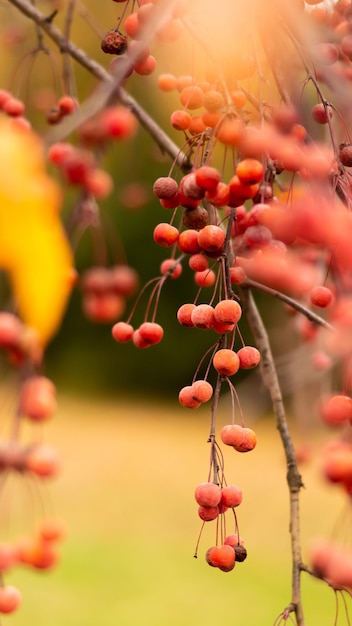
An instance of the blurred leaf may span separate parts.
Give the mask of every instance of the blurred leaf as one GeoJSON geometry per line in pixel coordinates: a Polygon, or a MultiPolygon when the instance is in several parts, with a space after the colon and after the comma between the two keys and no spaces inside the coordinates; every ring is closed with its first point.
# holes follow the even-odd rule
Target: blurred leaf
{"type": "Polygon", "coordinates": [[[61,224],[59,214],[61,199],[58,188],[46,173],[42,145],[36,136],[28,131],[20,130],[10,121],[0,120],[0,158],[3,166],[0,170],[0,267],[7,270],[19,312],[25,323],[37,330],[41,342],[44,346],[57,330],[65,309],[73,278],[72,261],[72,254],[61,224]]]}

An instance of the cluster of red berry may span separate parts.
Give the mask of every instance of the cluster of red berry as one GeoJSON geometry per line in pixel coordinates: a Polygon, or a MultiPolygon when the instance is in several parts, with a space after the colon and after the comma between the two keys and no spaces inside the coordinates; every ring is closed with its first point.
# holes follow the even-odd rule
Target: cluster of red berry
{"type": "MultiPolygon", "coordinates": [[[[21,381],[19,389],[17,406],[15,411],[14,422],[15,432],[7,441],[3,438],[0,445],[0,470],[8,475],[12,472],[31,475],[44,479],[56,476],[59,470],[59,460],[55,448],[38,440],[21,443],[19,437],[23,421],[27,420],[38,427],[52,417],[57,408],[56,389],[52,381],[45,376],[32,373],[21,381]]],[[[33,537],[24,537],[11,542],[0,542],[0,573],[1,579],[15,565],[25,564],[36,569],[48,569],[55,565],[58,559],[57,542],[63,538],[65,533],[63,525],[59,520],[47,518],[40,522],[38,530],[33,537]]],[[[41,361],[42,356],[38,338],[34,330],[26,327],[16,315],[4,311],[0,315],[0,345],[14,366],[28,368],[41,361]]],[[[2,582],[0,589],[0,613],[11,613],[19,607],[21,600],[21,595],[18,589],[2,582]]]]}

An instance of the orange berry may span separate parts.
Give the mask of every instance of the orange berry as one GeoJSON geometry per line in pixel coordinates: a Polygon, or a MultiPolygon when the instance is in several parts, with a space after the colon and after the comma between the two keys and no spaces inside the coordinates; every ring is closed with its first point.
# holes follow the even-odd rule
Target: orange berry
{"type": "Polygon", "coordinates": [[[196,501],[200,506],[209,507],[214,507],[220,503],[222,490],[217,484],[208,482],[203,482],[198,485],[196,489],[194,494],[196,501]]]}
{"type": "Polygon", "coordinates": [[[0,613],[7,614],[14,612],[21,604],[21,595],[19,591],[16,587],[12,586],[2,586],[0,589],[0,613]]]}
{"type": "Polygon", "coordinates": [[[157,80],[157,83],[160,89],[165,92],[171,92],[177,89],[177,79],[173,74],[169,73],[162,73],[164,74],[160,74],[157,80]]]}
{"type": "Polygon", "coordinates": [[[170,118],[171,124],[176,130],[183,130],[183,131],[188,129],[191,121],[191,117],[189,113],[185,111],[181,110],[177,110],[172,113],[170,118]]]}
{"type": "Polygon", "coordinates": [[[237,354],[240,360],[240,367],[243,369],[250,369],[255,367],[259,364],[260,360],[260,353],[255,347],[249,346],[245,346],[239,350],[238,350],[237,354]]]}
{"type": "Polygon", "coordinates": [[[244,132],[244,125],[242,121],[236,118],[230,117],[225,117],[219,124],[215,130],[215,134],[218,140],[222,143],[226,145],[237,146],[240,142],[244,132]]]}
{"type": "Polygon", "coordinates": [[[237,324],[240,319],[242,314],[242,310],[240,306],[237,301],[228,299],[220,301],[215,307],[214,314],[215,320],[220,323],[231,324],[237,324]]]}
{"type": "Polygon", "coordinates": [[[255,159],[248,158],[240,161],[237,165],[236,170],[236,174],[242,184],[247,185],[253,185],[259,182],[263,179],[264,173],[264,168],[261,162],[255,159]]]}
{"type": "Polygon", "coordinates": [[[190,86],[183,88],[180,94],[180,101],[183,106],[188,109],[192,110],[197,109],[201,107],[203,103],[203,90],[196,85],[190,85],[190,86]]]}
{"type": "Polygon", "coordinates": [[[239,356],[238,358],[237,353],[232,350],[224,348],[217,351],[213,358],[213,365],[217,372],[222,376],[231,376],[235,374],[238,370],[240,365],[239,356]]]}

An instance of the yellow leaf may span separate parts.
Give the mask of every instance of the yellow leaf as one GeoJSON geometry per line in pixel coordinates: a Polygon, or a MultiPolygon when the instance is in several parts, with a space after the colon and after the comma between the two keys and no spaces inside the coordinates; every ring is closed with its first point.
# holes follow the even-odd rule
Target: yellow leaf
{"type": "Polygon", "coordinates": [[[49,341],[58,328],[65,310],[72,283],[72,253],[60,221],[61,195],[57,186],[45,171],[45,162],[42,144],[32,132],[19,129],[9,121],[0,119],[0,161],[3,165],[0,169],[0,267],[8,272],[18,310],[25,324],[36,329],[43,347],[49,341]]]}

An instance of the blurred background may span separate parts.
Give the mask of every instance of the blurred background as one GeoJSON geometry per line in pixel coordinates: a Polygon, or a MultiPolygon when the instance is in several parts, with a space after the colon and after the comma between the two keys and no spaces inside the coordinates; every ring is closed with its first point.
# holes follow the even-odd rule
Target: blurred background
{"type": "MultiPolygon", "coordinates": [[[[79,287],[74,290],[60,330],[47,350],[44,372],[56,382],[60,396],[57,417],[45,428],[44,439],[58,447],[62,460],[63,474],[49,486],[12,476],[2,496],[11,511],[7,523],[25,529],[44,511],[63,517],[68,529],[60,564],[52,573],[17,570],[9,577],[23,592],[23,608],[10,618],[13,625],[92,626],[97,624],[127,626],[184,626],[229,623],[263,626],[272,623],[290,601],[288,502],[283,455],[267,398],[256,373],[238,378],[238,391],[247,424],[257,430],[259,445],[250,456],[225,451],[227,481],[240,485],[245,498],[238,512],[240,529],[249,553],[248,560],[227,574],[207,566],[203,555],[215,541],[215,521],[206,525],[200,544],[198,559],[192,558],[201,526],[193,496],[197,483],[207,480],[209,452],[207,444],[210,413],[208,406],[193,412],[178,406],[178,389],[190,383],[202,356],[211,343],[208,333],[180,327],[175,316],[179,305],[193,301],[197,290],[186,263],[181,277],[164,285],[156,319],[166,330],[162,343],[148,350],[138,350],[130,344],[120,345],[112,341],[110,324],[92,324],[82,312],[82,294],[79,287]]],[[[114,177],[114,192],[101,203],[101,222],[108,246],[108,263],[127,261],[139,273],[140,287],[160,272],[160,264],[168,254],[152,242],[152,231],[157,222],[169,219],[152,193],[155,178],[167,175],[171,165],[142,128],[133,140],[110,147],[103,164],[114,177]]],[[[37,31],[4,0],[0,4],[0,88],[10,89],[26,101],[43,136],[49,132],[43,112],[48,92],[41,78],[51,74],[52,90],[58,89],[57,67],[61,61],[56,52],[37,54],[32,65],[26,64],[36,44],[37,31]]],[[[329,534],[340,512],[344,514],[343,496],[335,489],[327,490],[320,477],[318,450],[324,434],[307,426],[305,418],[313,406],[303,395],[298,406],[291,402],[291,414],[301,411],[300,428],[293,424],[295,443],[306,452],[302,501],[304,559],[313,536],[329,534]]],[[[102,35],[115,26],[120,7],[108,0],[97,7],[95,1],[77,2],[78,17],[73,26],[73,40],[107,68],[110,60],[99,48],[102,35]]],[[[181,138],[169,128],[169,114],[178,105],[176,96],[159,92],[154,76],[128,79],[129,90],[177,142],[181,138]]],[[[332,625],[335,612],[335,595],[318,581],[304,580],[304,598],[307,609],[307,624],[332,625]]],[[[256,296],[279,356],[296,345],[294,322],[287,319],[280,305],[256,296]]],[[[78,243],[75,266],[80,273],[97,263],[89,231],[78,243]]],[[[178,70],[173,44],[160,48],[160,71],[178,70]]],[[[96,82],[75,64],[78,92],[86,98],[96,82]]],[[[220,404],[219,422],[222,426],[232,419],[230,401],[225,395],[220,404]]],[[[79,197],[71,190],[66,197],[62,218],[67,221],[79,197]]],[[[148,294],[136,311],[136,324],[142,322],[148,294]]],[[[49,15],[56,3],[43,0],[37,6],[49,15]]],[[[190,67],[183,66],[182,73],[192,72],[192,49],[184,51],[190,67]]],[[[244,319],[240,328],[246,342],[253,343],[244,319]]],[[[292,358],[283,357],[283,370],[287,379],[292,358]]],[[[128,303],[125,319],[134,301],[128,303]]]]}

